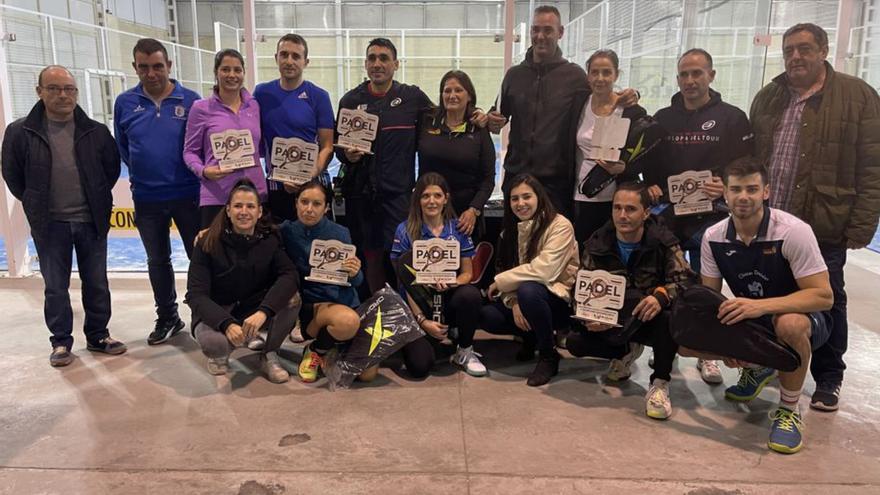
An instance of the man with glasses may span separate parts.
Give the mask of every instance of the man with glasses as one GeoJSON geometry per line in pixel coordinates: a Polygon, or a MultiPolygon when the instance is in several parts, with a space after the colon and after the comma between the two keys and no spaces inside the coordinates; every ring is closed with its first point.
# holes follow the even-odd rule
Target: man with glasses
{"type": "Polygon", "coordinates": [[[757,94],[752,104],[750,118],[755,135],[756,156],[769,167],[770,206],[794,214],[813,228],[829,273],[834,298],[832,331],[826,344],[814,350],[810,371],[817,385],[810,406],[821,411],[837,411],[845,364],[842,357],[847,347],[847,298],[844,288],[844,267],[847,249],[860,249],[869,244],[877,228],[880,211],[880,100],[876,91],[861,79],[838,72],[825,60],[828,54],[828,35],[820,26],[806,23],[790,27],[783,36],[783,53],[785,70],[757,94]]]}
{"type": "Polygon", "coordinates": [[[115,355],[126,352],[126,345],[110,337],[107,327],[111,314],[110,292],[106,272],[107,242],[112,204],[112,188],[120,175],[120,162],[116,145],[108,129],[102,124],[90,119],[77,104],[77,86],[73,76],[65,67],[54,65],[40,71],[36,92],[40,99],[27,116],[8,125],[2,145],[2,174],[11,193],[21,201],[31,229],[45,286],[44,316],[51,334],[50,341],[53,348],[50,358],[51,366],[66,366],[73,361],[72,311],[69,290],[73,254],[75,250],[82,286],[82,298],[85,314],[84,329],[88,350],[115,355]]]}
{"type": "Polygon", "coordinates": [[[158,40],[147,38],[138,40],[133,49],[133,66],[141,83],[117,97],[114,109],[115,134],[122,159],[128,166],[135,211],[135,222],[147,255],[148,272],[157,313],[154,329],[147,339],[149,346],[162,343],[182,329],[184,324],[179,317],[173,267],[171,261],[170,227],[172,219],[179,232],[188,257],[192,255],[193,241],[200,225],[199,208],[199,181],[185,165],[182,158],[184,135],[190,107],[200,96],[169,77],[172,62],[168,58],[166,49],[158,40]]]}

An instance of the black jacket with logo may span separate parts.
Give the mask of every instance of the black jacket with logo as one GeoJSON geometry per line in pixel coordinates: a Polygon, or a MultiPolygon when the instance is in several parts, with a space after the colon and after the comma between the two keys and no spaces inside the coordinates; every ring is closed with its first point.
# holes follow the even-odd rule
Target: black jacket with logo
{"type": "MultiPolygon", "coordinates": [[[[746,114],[738,108],[722,101],[720,93],[709,88],[710,101],[698,110],[689,110],[685,107],[683,97],[679,91],[671,98],[671,105],[658,111],[654,117],[668,133],[659,151],[658,159],[643,171],[645,180],[649,185],[658,185],[668,199],[667,177],[689,171],[711,171],[714,176],[720,176],[725,166],[735,159],[751,153],[754,137],[746,114]]],[[[715,223],[727,215],[722,199],[716,202],[716,212],[674,218],[670,206],[663,216],[683,243],[702,227],[715,223]]]]}
{"type": "Polygon", "coordinates": [[[432,107],[431,101],[419,87],[394,81],[385,95],[378,96],[370,92],[369,81],[365,81],[345,94],[339,102],[339,108],[355,109],[359,108],[379,117],[379,128],[372,146],[373,155],[364,155],[361,161],[353,164],[348,162],[343,149],[337,149],[336,155],[342,165],[342,186],[343,194],[350,197],[361,196],[373,197],[377,194],[398,194],[409,193],[415,185],[415,157],[420,116],[432,107]]]}
{"type": "MultiPolygon", "coordinates": [[[[46,237],[51,219],[49,210],[52,163],[52,156],[46,129],[45,105],[40,100],[27,116],[14,122],[7,127],[2,146],[2,174],[11,193],[21,201],[34,238],[39,239],[46,237]]],[[[106,126],[89,118],[80,107],[76,106],[74,113],[74,152],[81,185],[98,234],[104,236],[109,232],[112,206],[112,189],[120,175],[121,164],[117,146],[106,126]]]]}

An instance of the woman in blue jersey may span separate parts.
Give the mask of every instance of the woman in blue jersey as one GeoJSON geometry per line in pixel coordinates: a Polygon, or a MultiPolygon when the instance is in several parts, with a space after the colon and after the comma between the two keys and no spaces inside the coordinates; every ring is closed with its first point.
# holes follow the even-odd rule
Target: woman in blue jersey
{"type": "Polygon", "coordinates": [[[476,286],[470,284],[473,272],[471,259],[476,252],[471,238],[459,229],[458,221],[450,201],[450,191],[446,180],[437,173],[429,172],[418,179],[411,197],[408,218],[397,227],[392,247],[391,256],[416,319],[426,336],[406,345],[402,350],[403,358],[408,371],[413,376],[419,378],[426,376],[433,366],[435,358],[434,347],[449,336],[457,343],[457,349],[450,361],[463,369],[472,376],[486,376],[487,370],[473,349],[474,334],[479,323],[479,313],[481,305],[481,295],[476,286]],[[455,284],[416,285],[411,259],[414,240],[428,240],[434,238],[458,241],[460,248],[460,263],[455,284]],[[441,301],[440,321],[434,321],[434,296],[439,294],[441,301]],[[450,327],[457,327],[457,335],[448,335],[450,327]]]}

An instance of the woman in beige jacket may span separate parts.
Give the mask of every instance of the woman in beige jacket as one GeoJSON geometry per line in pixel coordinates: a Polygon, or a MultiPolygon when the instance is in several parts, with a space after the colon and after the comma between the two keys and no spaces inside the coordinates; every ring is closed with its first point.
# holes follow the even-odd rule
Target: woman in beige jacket
{"type": "Polygon", "coordinates": [[[567,324],[570,313],[570,292],[575,280],[578,267],[578,249],[571,222],[562,215],[557,213],[541,183],[531,175],[523,174],[514,178],[507,193],[502,232],[498,242],[497,274],[489,289],[489,297],[494,301],[483,307],[481,313],[482,328],[488,332],[519,335],[524,339],[523,351],[516,356],[521,360],[532,360],[536,346],[539,353],[539,361],[526,382],[531,386],[542,386],[558,373],[559,354],[555,350],[554,328],[567,324]]]}

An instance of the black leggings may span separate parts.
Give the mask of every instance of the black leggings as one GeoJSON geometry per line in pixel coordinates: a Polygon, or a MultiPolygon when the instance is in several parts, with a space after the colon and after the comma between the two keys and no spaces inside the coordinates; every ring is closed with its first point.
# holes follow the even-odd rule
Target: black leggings
{"type": "MultiPolygon", "coordinates": [[[[642,323],[640,327],[632,337],[631,341],[651,346],[654,350],[654,371],[650,377],[651,382],[656,378],[668,381],[671,379],[671,371],[678,346],[672,338],[669,329],[669,311],[664,310],[649,322],[642,323]]],[[[579,325],[573,325],[577,330],[570,333],[566,341],[566,348],[573,356],[580,357],[589,356],[610,359],[619,359],[629,352],[629,344],[619,345],[612,345],[607,341],[602,332],[590,332],[579,325]]]]}
{"type": "Polygon", "coordinates": [[[529,324],[532,332],[525,332],[516,327],[514,322],[513,311],[500,302],[495,302],[483,307],[480,312],[482,328],[488,332],[496,334],[510,334],[520,336],[526,339],[534,339],[540,352],[544,355],[553,354],[555,346],[554,329],[568,327],[571,310],[567,302],[550,292],[542,283],[530,282],[521,283],[517,289],[517,300],[524,317],[529,324]]]}
{"type": "MultiPolygon", "coordinates": [[[[451,327],[457,327],[458,335],[454,340],[459,347],[463,348],[470,347],[473,343],[474,335],[479,323],[481,300],[481,293],[474,285],[466,284],[449,290],[444,294],[443,311],[445,323],[451,327]]],[[[415,378],[423,378],[432,370],[435,359],[434,347],[439,341],[428,334],[402,347],[401,352],[408,372],[415,378]]],[[[425,315],[430,318],[430,314],[425,315]]]]}

